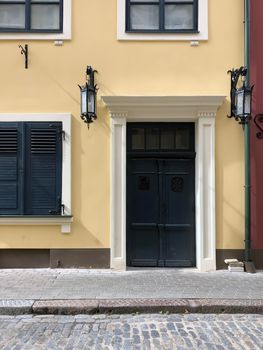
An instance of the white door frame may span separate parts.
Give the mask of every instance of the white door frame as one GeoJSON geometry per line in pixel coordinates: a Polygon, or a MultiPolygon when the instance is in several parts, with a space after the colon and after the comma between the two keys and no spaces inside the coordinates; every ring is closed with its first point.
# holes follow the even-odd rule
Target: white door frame
{"type": "Polygon", "coordinates": [[[197,268],[201,271],[212,271],[216,269],[216,240],[215,217],[215,119],[218,108],[222,105],[225,96],[152,96],[103,96],[103,100],[109,109],[111,120],[111,241],[111,268],[122,270],[126,269],[126,122],[195,122],[196,138],[196,184],[195,189],[196,211],[196,256],[197,268]]]}

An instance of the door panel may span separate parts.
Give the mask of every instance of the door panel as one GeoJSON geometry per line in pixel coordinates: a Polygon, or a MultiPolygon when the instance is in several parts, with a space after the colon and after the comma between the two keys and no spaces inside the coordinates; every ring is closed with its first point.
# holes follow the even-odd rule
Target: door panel
{"type": "Polygon", "coordinates": [[[128,264],[132,266],[195,266],[195,218],[194,201],[195,197],[194,184],[194,160],[134,159],[128,160],[127,195],[127,248],[128,264]]]}
{"type": "Polygon", "coordinates": [[[158,199],[159,189],[157,167],[157,162],[154,160],[130,160],[128,164],[128,197],[129,199],[127,203],[127,230],[129,234],[127,238],[128,248],[128,260],[132,266],[157,266],[157,262],[159,254],[159,241],[158,226],[157,226],[159,218],[159,204],[158,199]]]}
{"type": "Polygon", "coordinates": [[[162,174],[163,180],[165,211],[164,210],[163,220],[165,223],[165,266],[194,266],[195,262],[195,224],[194,195],[194,160],[165,160],[162,174]]]}

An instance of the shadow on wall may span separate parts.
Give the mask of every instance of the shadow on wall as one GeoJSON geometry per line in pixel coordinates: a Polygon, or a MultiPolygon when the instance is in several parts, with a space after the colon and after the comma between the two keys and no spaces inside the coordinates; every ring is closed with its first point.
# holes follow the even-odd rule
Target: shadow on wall
{"type": "Polygon", "coordinates": [[[242,127],[232,118],[227,118],[230,110],[230,101],[225,101],[216,120],[216,181],[216,201],[217,215],[216,219],[217,235],[217,245],[224,249],[231,248],[239,248],[244,246],[244,214],[243,210],[244,192],[244,163],[243,140],[243,134],[242,127]]]}
{"type": "Polygon", "coordinates": [[[106,112],[106,107],[99,103],[98,110],[98,119],[91,124],[89,129],[78,115],[72,118],[72,142],[72,192],[74,221],[73,228],[73,234],[77,233],[81,240],[87,240],[87,246],[98,247],[104,247],[109,245],[109,203],[110,199],[109,192],[109,183],[110,179],[109,168],[109,155],[110,149],[109,145],[110,133],[109,118],[106,112]]]}

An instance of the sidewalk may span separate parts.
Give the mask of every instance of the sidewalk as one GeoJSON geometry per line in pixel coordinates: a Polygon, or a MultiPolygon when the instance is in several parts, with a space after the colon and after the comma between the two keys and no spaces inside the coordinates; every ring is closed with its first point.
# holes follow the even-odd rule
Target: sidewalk
{"type": "Polygon", "coordinates": [[[240,273],[231,273],[227,271],[219,271],[207,273],[200,273],[195,270],[181,269],[139,269],[122,272],[107,270],[58,269],[11,269],[9,270],[0,270],[0,314],[43,313],[61,313],[65,314],[111,312],[161,312],[244,312],[263,313],[263,271],[254,274],[240,273]]]}

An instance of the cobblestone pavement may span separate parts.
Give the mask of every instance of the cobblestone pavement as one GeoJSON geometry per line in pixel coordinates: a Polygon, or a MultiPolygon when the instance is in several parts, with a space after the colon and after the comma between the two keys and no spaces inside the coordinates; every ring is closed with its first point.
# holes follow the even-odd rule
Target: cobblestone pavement
{"type": "Polygon", "coordinates": [[[117,349],[132,349],[137,350],[160,349],[176,349],[180,350],[187,349],[216,349],[220,350],[245,349],[262,349],[263,343],[263,316],[257,315],[229,315],[225,314],[217,315],[198,315],[194,314],[174,315],[145,315],[104,315],[86,316],[82,315],[72,316],[0,316],[0,349],[5,350],[13,350],[27,349],[31,350],[54,349],[74,350],[79,349],[117,349]]]}
{"type": "Polygon", "coordinates": [[[4,300],[9,299],[105,299],[138,298],[194,298],[235,299],[263,299],[263,271],[255,273],[257,274],[239,273],[232,273],[223,270],[214,272],[202,273],[193,270],[181,269],[143,269],[131,271],[120,272],[108,270],[64,269],[8,269],[6,270],[0,270],[0,299],[4,300]]]}

